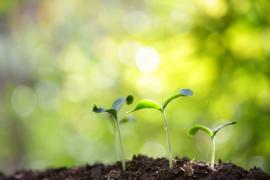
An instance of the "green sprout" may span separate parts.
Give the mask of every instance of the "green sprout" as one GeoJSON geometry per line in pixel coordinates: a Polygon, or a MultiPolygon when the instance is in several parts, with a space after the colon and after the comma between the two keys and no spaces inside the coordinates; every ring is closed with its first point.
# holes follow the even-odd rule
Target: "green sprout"
{"type": "Polygon", "coordinates": [[[212,141],[212,145],[211,162],[211,168],[214,169],[215,155],[215,137],[218,132],[226,126],[233,125],[237,123],[238,122],[228,122],[230,123],[226,123],[217,127],[212,130],[209,128],[203,125],[195,125],[189,129],[188,134],[192,136],[194,136],[200,129],[203,133],[204,132],[209,135],[212,141]]]}
{"type": "MultiPolygon", "coordinates": [[[[119,121],[118,113],[121,108],[125,103],[129,105],[130,104],[132,104],[133,100],[133,96],[129,95],[126,97],[121,97],[117,99],[113,102],[112,107],[108,109],[106,109],[102,107],[96,107],[98,106],[94,105],[92,111],[96,113],[101,113],[105,112],[109,114],[112,118],[115,126],[116,135],[118,135],[119,141],[118,145],[115,147],[119,146],[120,147],[120,151],[122,164],[122,169],[125,170],[126,170],[125,157],[123,148],[122,135],[121,137],[120,123],[124,123],[129,121],[133,121],[134,119],[130,116],[124,118],[120,120],[119,121]]],[[[117,142],[115,143],[117,144],[117,142]]]]}
{"type": "Polygon", "coordinates": [[[170,134],[169,129],[167,124],[167,120],[165,110],[168,104],[173,100],[179,97],[191,96],[194,93],[189,89],[181,89],[177,94],[173,95],[168,98],[162,103],[161,104],[152,100],[148,99],[143,99],[139,101],[135,107],[135,108],[128,112],[128,113],[136,111],[141,109],[152,108],[150,109],[155,109],[161,112],[162,113],[163,121],[164,128],[166,133],[166,137],[168,149],[168,151],[169,167],[172,168],[173,166],[172,159],[173,159],[171,142],[170,138],[170,134]]]}

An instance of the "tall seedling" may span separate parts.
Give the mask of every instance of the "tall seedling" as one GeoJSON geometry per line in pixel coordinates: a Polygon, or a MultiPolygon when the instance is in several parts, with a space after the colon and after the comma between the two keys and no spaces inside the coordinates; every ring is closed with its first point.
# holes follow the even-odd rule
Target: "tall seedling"
{"type": "Polygon", "coordinates": [[[166,134],[167,145],[168,147],[168,151],[169,167],[172,168],[173,166],[172,159],[173,159],[171,142],[170,137],[170,132],[167,124],[167,120],[165,110],[168,104],[173,100],[177,98],[182,97],[190,96],[194,93],[189,89],[183,89],[178,92],[178,93],[171,96],[167,98],[164,102],[160,103],[157,102],[149,99],[143,99],[139,101],[133,110],[132,110],[128,112],[133,112],[139,110],[149,108],[159,110],[157,111],[161,112],[163,119],[163,123],[166,134]]]}
{"type": "Polygon", "coordinates": [[[113,102],[112,107],[108,109],[101,107],[96,107],[98,106],[94,105],[92,111],[96,113],[101,113],[105,112],[109,114],[112,118],[115,125],[116,132],[118,136],[117,137],[119,138],[118,145],[120,149],[121,158],[122,164],[122,169],[124,170],[126,169],[125,158],[123,147],[122,137],[120,127],[120,123],[126,122],[130,119],[127,117],[120,120],[119,121],[118,113],[123,105],[126,103],[127,105],[132,104],[133,100],[133,96],[130,95],[126,97],[121,97],[117,99],[113,102]]]}

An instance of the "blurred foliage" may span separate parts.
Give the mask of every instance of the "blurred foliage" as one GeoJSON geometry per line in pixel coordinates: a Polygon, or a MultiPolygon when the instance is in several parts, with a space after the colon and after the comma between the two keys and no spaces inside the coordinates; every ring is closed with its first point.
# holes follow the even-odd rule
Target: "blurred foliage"
{"type": "MultiPolygon", "coordinates": [[[[22,167],[38,169],[50,166],[71,166],[98,161],[111,162],[117,159],[115,152],[113,130],[105,116],[98,116],[90,111],[94,103],[109,105],[116,97],[134,94],[136,101],[142,98],[149,98],[161,101],[181,88],[191,88],[194,92],[194,96],[177,100],[168,107],[167,112],[169,126],[171,130],[174,155],[185,156],[201,160],[208,160],[210,155],[210,140],[204,135],[191,138],[187,135],[187,129],[196,123],[215,126],[227,121],[239,121],[235,128],[228,128],[218,135],[217,157],[225,161],[232,161],[247,168],[260,165],[266,171],[270,172],[270,58],[270,2],[266,0],[239,0],[235,1],[221,0],[176,1],[150,0],[145,1],[103,0],[53,0],[26,0],[22,1],[8,0],[0,0],[0,169],[6,173],[22,167]]],[[[120,125],[123,132],[125,153],[129,159],[134,154],[142,153],[154,156],[166,156],[165,137],[160,114],[153,111],[135,112],[136,122],[120,125]]],[[[126,107],[120,112],[124,113],[130,108],[126,107]]]]}

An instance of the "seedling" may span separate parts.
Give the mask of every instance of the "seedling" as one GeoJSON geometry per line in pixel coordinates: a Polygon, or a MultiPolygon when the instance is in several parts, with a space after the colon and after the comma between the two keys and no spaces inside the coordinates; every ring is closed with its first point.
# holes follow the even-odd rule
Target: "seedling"
{"type": "Polygon", "coordinates": [[[212,141],[212,145],[211,162],[211,168],[214,169],[215,153],[215,137],[218,132],[222,129],[227,126],[236,124],[238,122],[230,122],[225,124],[224,124],[217,127],[212,130],[209,128],[203,125],[195,125],[189,129],[188,134],[189,132],[189,135],[193,136],[200,130],[205,133],[208,134],[212,141]]]}
{"type": "Polygon", "coordinates": [[[96,107],[98,106],[94,105],[92,111],[96,113],[101,113],[105,112],[109,114],[112,118],[115,125],[116,134],[118,135],[119,141],[118,146],[120,147],[120,151],[122,164],[122,169],[124,170],[126,169],[125,158],[123,147],[122,136],[121,137],[120,123],[124,123],[132,120],[132,118],[130,117],[126,117],[120,120],[119,121],[118,113],[121,108],[125,103],[129,105],[130,104],[132,104],[133,100],[133,96],[130,95],[126,97],[121,97],[117,99],[113,102],[112,107],[108,109],[106,109],[102,107],[96,107]]]}
{"type": "Polygon", "coordinates": [[[169,167],[172,168],[173,166],[172,160],[173,156],[172,153],[172,149],[170,137],[170,132],[167,124],[167,120],[165,110],[168,104],[173,100],[179,97],[191,96],[194,93],[189,89],[181,89],[177,94],[173,95],[168,98],[163,102],[161,104],[155,101],[148,99],[143,99],[139,101],[133,110],[132,110],[128,112],[133,112],[139,110],[148,108],[155,109],[161,112],[162,113],[163,121],[164,128],[166,133],[166,137],[168,149],[168,151],[169,167]]]}

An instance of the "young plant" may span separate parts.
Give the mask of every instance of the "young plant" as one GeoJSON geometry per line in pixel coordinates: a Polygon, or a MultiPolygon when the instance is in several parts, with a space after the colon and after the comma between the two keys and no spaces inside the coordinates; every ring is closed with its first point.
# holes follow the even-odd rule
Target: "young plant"
{"type": "Polygon", "coordinates": [[[203,125],[195,125],[189,129],[188,134],[189,132],[189,135],[193,136],[200,130],[205,133],[208,134],[212,141],[212,145],[211,160],[211,168],[214,169],[215,153],[215,137],[218,132],[222,129],[227,126],[236,124],[238,122],[230,122],[225,124],[224,124],[217,127],[212,130],[209,128],[203,125]]]}
{"type": "Polygon", "coordinates": [[[113,102],[112,107],[108,109],[101,107],[96,107],[98,106],[94,105],[92,111],[96,113],[101,113],[105,112],[109,114],[112,118],[115,125],[116,135],[118,135],[117,137],[119,138],[118,145],[120,147],[120,151],[122,164],[122,169],[124,170],[126,169],[125,158],[123,147],[122,136],[121,137],[120,123],[124,123],[132,120],[132,118],[130,117],[126,117],[120,120],[119,121],[118,113],[121,108],[125,103],[129,105],[130,104],[132,104],[133,100],[133,96],[130,95],[126,97],[121,97],[117,99],[113,102]]]}
{"type": "Polygon", "coordinates": [[[168,149],[168,151],[169,167],[172,168],[173,166],[172,160],[173,156],[172,153],[172,149],[170,137],[170,132],[167,124],[167,120],[165,110],[168,104],[173,100],[179,97],[183,97],[190,96],[194,93],[189,89],[183,89],[178,92],[178,93],[173,95],[169,97],[163,102],[161,104],[152,100],[148,99],[143,99],[139,101],[135,107],[135,108],[128,112],[133,112],[139,110],[148,108],[155,109],[161,112],[162,113],[163,121],[164,128],[166,133],[166,137],[168,149]]]}

